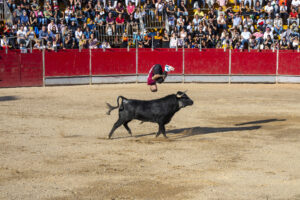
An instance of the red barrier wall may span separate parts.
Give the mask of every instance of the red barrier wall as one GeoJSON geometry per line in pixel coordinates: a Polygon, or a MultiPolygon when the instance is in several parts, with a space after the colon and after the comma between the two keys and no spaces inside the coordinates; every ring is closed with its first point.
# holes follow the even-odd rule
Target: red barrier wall
{"type": "Polygon", "coordinates": [[[279,57],[278,74],[281,75],[300,75],[300,54],[291,50],[284,50],[279,52],[279,57]]]}
{"type": "Polygon", "coordinates": [[[138,73],[141,74],[148,74],[149,71],[154,64],[161,64],[163,67],[166,63],[174,67],[175,71],[171,73],[173,74],[182,74],[183,55],[182,51],[183,50],[179,48],[177,52],[176,49],[156,49],[153,51],[150,49],[139,49],[138,52],[138,73]]]}
{"type": "Polygon", "coordinates": [[[229,72],[229,52],[224,52],[224,50],[222,49],[203,49],[200,53],[199,49],[186,49],[185,52],[185,74],[228,74],[229,72]]]}
{"type": "Polygon", "coordinates": [[[276,52],[272,52],[272,50],[265,50],[267,51],[257,52],[248,52],[232,51],[231,58],[231,74],[249,75],[253,74],[260,75],[272,75],[276,74],[276,52]]]}
{"type": "Polygon", "coordinates": [[[95,75],[104,75],[125,74],[135,74],[136,72],[136,53],[135,49],[130,49],[129,53],[126,49],[106,49],[105,53],[102,49],[98,49],[96,50],[92,50],[92,74],[95,75]]]}
{"type": "Polygon", "coordinates": [[[78,48],[73,50],[63,50],[59,52],[50,51],[46,51],[45,54],[45,76],[76,76],[89,75],[89,52],[88,50],[84,50],[80,52],[79,52],[78,48]]]}
{"type": "Polygon", "coordinates": [[[12,52],[12,51],[7,54],[4,52],[0,52],[0,87],[8,87],[31,86],[41,86],[43,81],[42,74],[42,52],[36,52],[28,54],[21,54],[18,52],[12,52]]]}

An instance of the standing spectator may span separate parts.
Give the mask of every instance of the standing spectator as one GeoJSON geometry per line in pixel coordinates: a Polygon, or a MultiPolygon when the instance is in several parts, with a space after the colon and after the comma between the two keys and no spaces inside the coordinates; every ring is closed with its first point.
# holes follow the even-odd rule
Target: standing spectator
{"type": "Polygon", "coordinates": [[[186,16],[186,21],[188,18],[188,12],[184,4],[184,1],[181,1],[180,5],[177,10],[177,15],[178,17],[182,16],[186,16]]]}
{"type": "Polygon", "coordinates": [[[168,34],[166,30],[165,29],[164,34],[162,38],[162,48],[169,48],[170,44],[170,39],[168,34]]]}
{"type": "Polygon", "coordinates": [[[153,47],[156,48],[161,48],[162,40],[162,35],[161,37],[159,31],[157,31],[156,34],[153,39],[153,47]]]}
{"type": "Polygon", "coordinates": [[[178,39],[175,33],[172,33],[172,35],[170,39],[170,48],[176,48],[178,44],[178,39]]]}
{"type": "Polygon", "coordinates": [[[157,0],[157,3],[155,5],[155,14],[158,21],[159,19],[163,14],[164,8],[164,4],[160,1],[162,0],[157,0]]]}
{"type": "Polygon", "coordinates": [[[168,16],[172,16],[175,15],[176,10],[175,6],[172,1],[169,1],[169,2],[166,7],[166,11],[168,16]]]}
{"type": "Polygon", "coordinates": [[[133,2],[129,2],[127,8],[127,12],[128,16],[133,15],[133,14],[135,11],[135,6],[131,3],[133,2]]]}

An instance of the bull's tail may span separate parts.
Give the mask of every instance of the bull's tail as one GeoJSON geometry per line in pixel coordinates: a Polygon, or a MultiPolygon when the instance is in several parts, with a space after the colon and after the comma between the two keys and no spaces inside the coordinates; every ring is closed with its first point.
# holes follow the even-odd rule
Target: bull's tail
{"type": "Polygon", "coordinates": [[[106,104],[109,110],[108,110],[106,114],[109,115],[110,115],[111,111],[113,111],[115,109],[123,107],[122,102],[121,103],[121,107],[120,107],[119,101],[120,97],[123,101],[123,99],[127,99],[126,98],[122,96],[118,96],[117,101],[117,106],[112,106],[111,104],[107,103],[106,104]]]}

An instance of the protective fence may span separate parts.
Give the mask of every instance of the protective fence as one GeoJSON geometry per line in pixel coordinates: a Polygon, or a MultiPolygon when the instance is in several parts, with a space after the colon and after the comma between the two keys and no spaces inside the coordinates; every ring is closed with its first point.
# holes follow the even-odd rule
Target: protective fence
{"type": "Polygon", "coordinates": [[[169,65],[175,67],[175,71],[170,73],[166,81],[171,82],[263,82],[273,83],[288,82],[300,83],[300,55],[297,51],[283,50],[247,51],[220,49],[145,49],[103,49],[61,50],[57,52],[45,50],[41,51],[33,49],[32,53],[21,53],[17,50],[0,51],[0,87],[36,86],[49,85],[81,84],[135,82],[145,82],[149,71],[154,64],[169,65]]]}
{"type": "Polygon", "coordinates": [[[29,54],[20,54],[19,51],[10,51],[7,55],[4,51],[0,51],[0,87],[10,87],[33,86],[43,86],[43,65],[42,52],[33,52],[29,54]]]}

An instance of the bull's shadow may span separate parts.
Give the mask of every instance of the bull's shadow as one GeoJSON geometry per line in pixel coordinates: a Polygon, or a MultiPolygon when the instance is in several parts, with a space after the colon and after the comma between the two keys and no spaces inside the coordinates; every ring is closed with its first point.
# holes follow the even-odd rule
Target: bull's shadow
{"type": "MultiPolygon", "coordinates": [[[[261,128],[261,126],[257,126],[239,127],[202,127],[198,126],[194,127],[186,128],[167,130],[166,133],[169,134],[184,134],[176,139],[182,138],[199,135],[210,134],[215,133],[219,133],[235,131],[245,131],[256,130],[261,128]]],[[[155,135],[155,133],[151,133],[149,134],[145,134],[133,136],[137,138],[151,135],[155,135]]]]}
{"type": "Polygon", "coordinates": [[[251,121],[243,123],[235,124],[235,126],[240,126],[244,125],[257,124],[267,123],[279,121],[286,121],[286,119],[267,119],[263,120],[251,121]]]}
{"type": "Polygon", "coordinates": [[[0,102],[5,101],[12,101],[17,100],[20,98],[16,96],[0,96],[0,102]]]}

